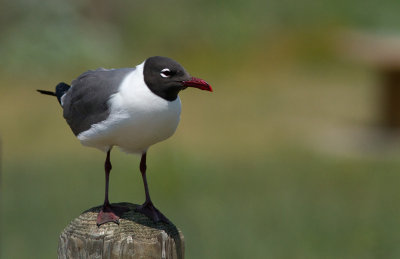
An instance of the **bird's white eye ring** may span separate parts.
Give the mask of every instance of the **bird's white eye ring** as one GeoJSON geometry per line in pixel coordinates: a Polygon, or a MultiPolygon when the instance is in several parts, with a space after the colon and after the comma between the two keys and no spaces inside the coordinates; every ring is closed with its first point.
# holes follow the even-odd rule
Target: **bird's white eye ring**
{"type": "Polygon", "coordinates": [[[169,78],[172,74],[170,69],[166,68],[165,68],[163,69],[162,69],[160,73],[161,77],[165,78],[169,78]]]}

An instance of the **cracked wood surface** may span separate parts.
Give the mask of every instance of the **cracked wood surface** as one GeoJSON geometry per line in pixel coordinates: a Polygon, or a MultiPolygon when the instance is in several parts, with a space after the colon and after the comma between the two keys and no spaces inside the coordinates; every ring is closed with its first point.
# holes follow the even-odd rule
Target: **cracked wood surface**
{"type": "Polygon", "coordinates": [[[147,258],[184,259],[184,238],[182,233],[171,223],[168,224],[163,222],[155,223],[144,215],[135,211],[137,205],[129,203],[119,203],[115,205],[127,207],[128,211],[122,214],[119,225],[110,222],[97,227],[96,222],[98,212],[102,206],[92,208],[84,212],[76,218],[64,229],[59,238],[58,258],[147,258]]]}

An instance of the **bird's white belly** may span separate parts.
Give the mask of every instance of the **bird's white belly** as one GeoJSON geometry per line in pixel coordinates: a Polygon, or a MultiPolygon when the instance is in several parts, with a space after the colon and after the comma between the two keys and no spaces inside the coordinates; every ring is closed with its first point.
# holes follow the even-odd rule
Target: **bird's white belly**
{"type": "Polygon", "coordinates": [[[97,148],[106,151],[113,146],[118,146],[124,151],[130,153],[142,153],[146,151],[149,146],[166,139],[173,135],[178,125],[180,117],[180,102],[178,103],[171,103],[170,107],[166,107],[163,109],[144,110],[128,111],[121,111],[115,114],[110,114],[109,118],[101,122],[94,125],[88,130],[77,135],[83,145],[97,148]]]}
{"type": "Polygon", "coordinates": [[[149,146],[166,139],[173,135],[179,123],[179,114],[173,108],[172,110],[154,111],[150,113],[148,112],[144,114],[140,113],[132,115],[134,120],[130,119],[119,123],[115,126],[116,130],[111,133],[110,131],[110,142],[119,147],[123,150],[129,153],[142,153],[146,151],[149,146]]]}
{"type": "Polygon", "coordinates": [[[104,151],[109,150],[113,145],[118,146],[124,151],[130,153],[143,153],[152,145],[168,138],[174,133],[178,125],[180,119],[181,103],[179,97],[175,100],[171,102],[153,94],[144,84],[139,86],[131,87],[130,82],[136,74],[132,74],[123,83],[119,92],[111,97],[109,101],[110,111],[109,117],[105,120],[99,123],[92,125],[90,129],[81,133],[77,136],[83,145],[97,148],[104,151]]]}

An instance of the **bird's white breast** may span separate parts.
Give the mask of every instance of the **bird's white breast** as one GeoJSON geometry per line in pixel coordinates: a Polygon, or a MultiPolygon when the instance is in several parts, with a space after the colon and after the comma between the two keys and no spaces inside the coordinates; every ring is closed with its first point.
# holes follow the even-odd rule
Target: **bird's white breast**
{"type": "Polygon", "coordinates": [[[168,138],[174,133],[180,120],[181,104],[179,97],[175,100],[171,102],[164,99],[152,93],[145,83],[143,77],[143,70],[144,62],[136,67],[136,69],[126,76],[121,85],[118,92],[109,99],[110,114],[107,119],[99,123],[93,125],[90,129],[79,134],[78,138],[83,145],[91,146],[106,151],[114,145],[118,146],[123,150],[130,153],[143,153],[152,145],[168,138]]]}

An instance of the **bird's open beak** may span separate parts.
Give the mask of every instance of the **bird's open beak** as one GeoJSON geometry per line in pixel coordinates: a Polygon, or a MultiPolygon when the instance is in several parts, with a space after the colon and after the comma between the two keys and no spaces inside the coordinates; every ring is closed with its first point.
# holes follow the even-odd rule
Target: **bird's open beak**
{"type": "Polygon", "coordinates": [[[202,90],[206,90],[211,92],[213,91],[211,87],[207,82],[202,79],[197,78],[193,77],[190,80],[182,82],[184,87],[194,87],[202,90]]]}

